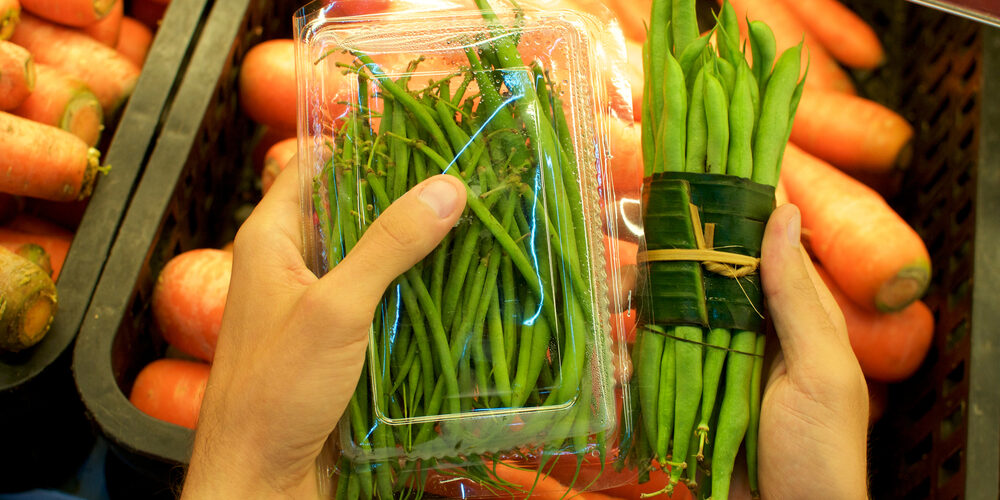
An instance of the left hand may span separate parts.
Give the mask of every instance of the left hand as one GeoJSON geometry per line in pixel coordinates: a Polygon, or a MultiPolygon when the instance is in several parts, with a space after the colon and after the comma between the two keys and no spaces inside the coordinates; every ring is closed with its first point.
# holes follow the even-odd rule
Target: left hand
{"type": "Polygon", "coordinates": [[[337,424],[355,390],[364,361],[373,314],[388,285],[431,251],[454,225],[465,207],[466,192],[460,181],[448,175],[434,176],[406,193],[377,218],[347,257],[324,277],[316,278],[303,261],[297,169],[293,160],[236,235],[232,279],[217,348],[198,423],[193,454],[182,498],[317,498],[322,494],[316,462],[325,442],[337,424]]]}

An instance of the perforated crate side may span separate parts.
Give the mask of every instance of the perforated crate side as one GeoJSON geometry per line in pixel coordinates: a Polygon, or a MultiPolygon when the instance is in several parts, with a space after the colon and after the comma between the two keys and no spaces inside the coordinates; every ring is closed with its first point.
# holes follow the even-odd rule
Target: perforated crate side
{"type": "Polygon", "coordinates": [[[855,72],[862,93],[898,111],[914,126],[913,157],[904,174],[902,189],[891,203],[925,240],[932,259],[932,282],[924,300],[934,313],[936,322],[930,354],[913,378],[891,386],[888,412],[871,436],[872,493],[874,498],[945,499],[965,498],[968,441],[968,426],[972,315],[973,256],[976,232],[975,210],[977,171],[981,127],[983,47],[982,29],[978,24],[898,0],[870,2],[851,1],[851,7],[874,26],[885,44],[887,64],[873,72],[855,72]]]}

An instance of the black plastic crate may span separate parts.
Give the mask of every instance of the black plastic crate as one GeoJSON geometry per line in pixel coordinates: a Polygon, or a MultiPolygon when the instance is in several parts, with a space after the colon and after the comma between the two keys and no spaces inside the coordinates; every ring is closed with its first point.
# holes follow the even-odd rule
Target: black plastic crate
{"type": "Polygon", "coordinates": [[[913,160],[905,171],[901,191],[889,201],[923,238],[932,257],[933,281],[924,300],[934,313],[936,322],[930,354],[915,375],[904,382],[890,386],[888,412],[873,430],[869,444],[872,498],[924,499],[997,499],[1000,494],[1000,336],[1000,270],[993,264],[1000,230],[1000,178],[997,173],[1000,166],[1000,30],[914,4],[899,2],[854,0],[850,6],[873,25],[885,44],[887,65],[873,72],[856,72],[860,92],[900,112],[915,128],[913,160]]]}
{"type": "MultiPolygon", "coordinates": [[[[1000,285],[1000,268],[994,262],[1000,237],[1000,169],[1000,31],[899,0],[852,0],[852,7],[876,27],[887,50],[887,64],[876,71],[854,73],[862,94],[885,103],[905,116],[916,129],[914,159],[904,175],[903,190],[892,202],[928,243],[935,272],[926,301],[936,315],[936,328],[932,351],[916,376],[891,388],[889,412],[871,434],[872,498],[997,499],[1000,486],[1000,357],[1000,285]]],[[[152,419],[131,406],[125,397],[140,368],[163,354],[166,345],[154,330],[148,303],[155,278],[167,260],[183,250],[223,244],[234,233],[236,208],[248,201],[234,197],[251,175],[247,161],[254,128],[238,109],[236,98],[237,68],[246,50],[258,41],[277,35],[288,36],[293,5],[243,0],[219,0],[213,10],[161,137],[123,225],[94,297],[75,352],[74,371],[85,404],[120,458],[156,484],[159,492],[177,478],[190,453],[192,431],[152,419]]]]}
{"type": "Polygon", "coordinates": [[[21,353],[0,354],[0,437],[4,452],[0,457],[0,492],[60,481],[82,461],[93,439],[71,376],[69,347],[75,339],[135,184],[143,168],[151,140],[159,126],[161,114],[174,91],[176,77],[184,67],[191,43],[196,37],[207,0],[175,0],[167,12],[152,44],[133,94],[117,122],[117,129],[105,131],[105,137],[113,132],[113,138],[101,141],[108,146],[103,162],[113,167],[111,173],[100,178],[77,230],[57,283],[59,308],[50,331],[38,345],[21,353]]]}
{"type": "MultiPolygon", "coordinates": [[[[257,42],[279,36],[291,37],[292,15],[299,1],[217,0],[209,13],[189,63],[107,261],[80,332],[73,360],[74,377],[89,414],[111,444],[117,459],[144,475],[153,490],[120,490],[122,497],[146,497],[158,494],[170,498],[169,484],[178,477],[175,465],[188,462],[192,431],[153,419],[131,406],[126,397],[140,369],[164,353],[165,343],[153,330],[149,305],[155,278],[170,257],[193,248],[222,245],[235,234],[237,207],[255,201],[238,198],[237,193],[251,193],[254,176],[250,160],[255,127],[238,106],[238,73],[243,56],[257,42]]],[[[116,476],[129,483],[121,464],[114,462],[116,476]]]]}

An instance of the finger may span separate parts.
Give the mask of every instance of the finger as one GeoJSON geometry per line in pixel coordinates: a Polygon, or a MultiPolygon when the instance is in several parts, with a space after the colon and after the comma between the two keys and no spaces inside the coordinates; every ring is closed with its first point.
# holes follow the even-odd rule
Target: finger
{"type": "Polygon", "coordinates": [[[801,217],[796,206],[788,204],[777,208],[772,214],[766,228],[762,246],[761,277],[770,312],[789,370],[793,370],[796,363],[802,360],[820,359],[844,347],[839,337],[845,334],[845,328],[830,317],[825,307],[809,270],[810,263],[800,248],[801,217]]]}
{"type": "Polygon", "coordinates": [[[466,191],[461,181],[449,175],[438,175],[427,180],[412,189],[397,200],[371,224],[355,247],[348,254],[321,282],[324,288],[331,287],[333,291],[348,286],[363,304],[375,305],[391,281],[405,272],[432,251],[455,224],[461,214],[466,202],[466,191]]]}
{"type": "Polygon", "coordinates": [[[267,233],[271,235],[271,240],[276,233],[281,236],[294,246],[300,255],[302,254],[301,211],[299,200],[298,165],[296,154],[279,174],[270,189],[241,228],[241,232],[267,233]]]}

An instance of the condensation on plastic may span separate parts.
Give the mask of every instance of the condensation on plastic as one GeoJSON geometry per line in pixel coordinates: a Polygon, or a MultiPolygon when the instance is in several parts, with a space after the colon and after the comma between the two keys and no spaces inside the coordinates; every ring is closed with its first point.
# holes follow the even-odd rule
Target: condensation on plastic
{"type": "MultiPolygon", "coordinates": [[[[625,53],[622,33],[607,11],[586,14],[551,3],[510,8],[494,5],[503,29],[489,26],[475,5],[422,0],[392,2],[389,13],[344,16],[364,8],[364,1],[312,3],[295,16],[296,64],[299,87],[299,159],[306,259],[318,276],[332,269],[388,204],[426,177],[444,172],[464,178],[471,205],[438,249],[388,287],[371,325],[367,361],[353,399],[331,440],[330,472],[340,498],[369,493],[380,498],[425,492],[466,499],[525,492],[532,484],[509,485],[514,468],[548,468],[562,455],[585,464],[574,489],[603,489],[634,481],[634,474],[611,472],[620,440],[631,433],[632,419],[626,381],[630,370],[625,328],[632,286],[622,271],[622,248],[633,248],[642,232],[630,207],[638,207],[638,193],[614,190],[616,161],[640,159],[619,137],[632,133],[631,93],[623,75],[625,53]],[[498,39],[517,39],[521,62],[495,71],[489,61],[498,39]],[[490,108],[478,83],[492,82],[501,109],[490,108]],[[531,97],[541,88],[550,90],[549,109],[531,97]],[[469,51],[483,59],[483,71],[471,71],[469,51]],[[404,86],[408,100],[392,93],[391,85],[404,86]],[[552,117],[565,114],[565,128],[552,117]],[[428,118],[442,130],[434,135],[428,118]]],[[[533,491],[555,488],[547,480],[533,491]]]]}

